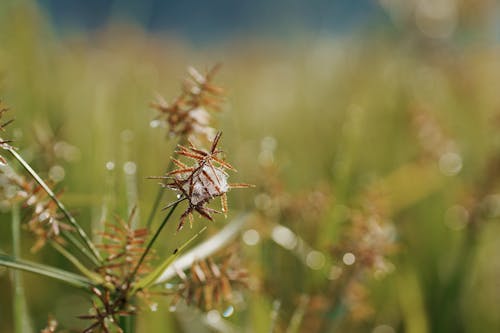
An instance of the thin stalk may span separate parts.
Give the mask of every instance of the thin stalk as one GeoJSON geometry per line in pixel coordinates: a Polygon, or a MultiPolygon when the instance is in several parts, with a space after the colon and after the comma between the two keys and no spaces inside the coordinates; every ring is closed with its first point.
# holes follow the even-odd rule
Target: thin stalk
{"type": "MultiPolygon", "coordinates": [[[[165,187],[161,186],[160,186],[157,193],[152,207],[148,218],[146,223],[146,227],[149,229],[150,228],[157,210],[158,212],[159,205],[163,196],[164,190],[165,192],[165,187]]],[[[172,158],[177,158],[177,154],[175,150],[174,151],[172,157],[165,171],[165,173],[169,172],[173,167],[173,162],[172,158]]],[[[185,137],[182,137],[179,141],[177,145],[183,145],[185,141],[185,137]]]]}
{"type": "MultiPolygon", "coordinates": [[[[87,251],[81,251],[86,254],[91,258],[97,259],[98,262],[103,262],[97,250],[92,242],[83,229],[63,204],[56,196],[47,184],[43,180],[19,154],[12,147],[6,148],[11,154],[22,166],[33,178],[44,190],[49,196],[53,200],[69,222],[77,231],[79,235],[86,245],[91,252],[91,256],[87,251]]],[[[72,236],[67,238],[74,243],[77,240],[72,236]]],[[[74,244],[82,250],[77,242],[74,244]]]]}
{"type": "MultiPolygon", "coordinates": [[[[120,327],[123,331],[123,333],[134,333],[135,331],[135,320],[136,316],[121,316],[119,319],[119,325],[120,327]]],[[[133,301],[131,299],[131,305],[133,301]]]]}
{"type": "Polygon", "coordinates": [[[0,266],[22,270],[38,274],[44,276],[52,278],[69,284],[76,287],[87,289],[93,285],[92,281],[91,281],[83,276],[59,269],[53,267],[18,259],[12,257],[4,254],[0,254],[0,266]]]}
{"type": "MultiPolygon", "coordinates": [[[[27,307],[21,272],[15,269],[12,273],[14,287],[13,308],[13,312],[14,332],[17,333],[31,332],[31,328],[27,319],[27,307]]],[[[13,254],[14,258],[18,258],[21,256],[20,223],[20,210],[18,204],[14,204],[12,208],[12,232],[13,254]]]]}
{"type": "Polygon", "coordinates": [[[94,265],[98,266],[102,265],[101,264],[97,258],[93,256],[89,250],[70,232],[64,231],[66,230],[61,230],[61,235],[63,236],[71,243],[84,255],[90,260],[91,260],[94,265]]]}
{"type": "Polygon", "coordinates": [[[176,202],[171,208],[170,210],[163,220],[160,226],[156,231],[154,235],[149,242],[146,248],[138,262],[132,273],[130,277],[130,281],[132,281],[145,258],[151,249],[154,243],[164,227],[172,215],[179,203],[180,202],[176,202]]]}
{"type": "Polygon", "coordinates": [[[75,257],[67,250],[62,246],[56,242],[52,241],[51,240],[50,245],[62,255],[69,261],[84,275],[96,284],[105,284],[105,280],[98,274],[92,271],[87,268],[75,257]]]}

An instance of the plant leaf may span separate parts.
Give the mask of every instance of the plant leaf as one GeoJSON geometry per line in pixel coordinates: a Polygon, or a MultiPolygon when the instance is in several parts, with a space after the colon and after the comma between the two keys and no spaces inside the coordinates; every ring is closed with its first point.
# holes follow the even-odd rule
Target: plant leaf
{"type": "Polygon", "coordinates": [[[87,289],[93,285],[90,280],[80,275],[59,269],[53,267],[14,258],[8,255],[0,254],[0,266],[22,270],[34,273],[55,279],[69,284],[76,287],[87,289]]]}

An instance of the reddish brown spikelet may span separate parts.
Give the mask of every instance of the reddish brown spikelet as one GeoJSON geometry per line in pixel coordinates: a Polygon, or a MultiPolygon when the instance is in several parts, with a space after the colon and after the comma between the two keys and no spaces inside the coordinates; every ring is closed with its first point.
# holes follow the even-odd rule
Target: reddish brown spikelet
{"type": "Polygon", "coordinates": [[[201,138],[209,139],[214,135],[215,131],[210,125],[210,115],[207,110],[219,111],[223,100],[224,90],[213,83],[214,77],[220,67],[217,64],[204,75],[200,74],[197,70],[192,67],[187,68],[189,76],[183,82],[182,92],[169,104],[159,95],[156,102],[151,103],[151,107],[155,109],[159,112],[158,119],[164,120],[168,124],[170,136],[184,136],[197,141],[201,138]]]}
{"type": "Polygon", "coordinates": [[[188,304],[197,306],[205,311],[222,306],[224,304],[232,301],[233,289],[237,287],[246,287],[247,283],[247,272],[239,267],[236,258],[232,254],[224,257],[217,262],[210,258],[198,261],[193,264],[189,270],[188,275],[183,272],[177,272],[182,281],[175,289],[174,303],[183,298],[188,304]]]}
{"type": "MultiPolygon", "coordinates": [[[[227,182],[228,176],[226,170],[236,171],[231,165],[218,156],[223,152],[217,149],[222,133],[220,132],[216,134],[209,151],[197,148],[194,144],[190,143],[188,147],[180,145],[177,148],[177,154],[193,162],[193,165],[189,166],[184,163],[174,159],[173,160],[177,168],[167,174],[163,178],[172,180],[165,186],[181,194],[181,199],[177,201],[184,200],[188,201],[188,207],[181,216],[177,230],[181,229],[185,223],[186,219],[192,220],[192,213],[196,212],[208,220],[213,220],[212,214],[222,213],[207,206],[207,205],[214,197],[221,197],[222,212],[225,214],[228,210],[226,193],[233,188],[237,188],[250,187],[246,184],[230,184],[227,182]]],[[[166,208],[172,206],[170,203],[166,208]]]]}
{"type": "MultiPolygon", "coordinates": [[[[146,228],[134,229],[131,226],[131,222],[135,213],[135,208],[131,213],[127,222],[116,215],[114,223],[106,223],[106,231],[99,234],[103,237],[104,243],[96,245],[101,251],[104,258],[104,263],[98,270],[101,275],[109,282],[113,284],[117,287],[121,287],[125,284],[133,283],[133,281],[128,281],[129,277],[132,273],[145,250],[145,244],[149,233],[146,228]]],[[[149,259],[151,259],[151,255],[148,255],[145,262],[142,264],[134,278],[136,279],[147,273],[150,269],[148,263],[149,259]]]]}

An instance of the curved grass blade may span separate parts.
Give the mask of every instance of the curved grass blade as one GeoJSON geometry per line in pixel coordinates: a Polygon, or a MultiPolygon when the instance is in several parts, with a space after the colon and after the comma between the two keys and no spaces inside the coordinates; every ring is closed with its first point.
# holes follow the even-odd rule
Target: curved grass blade
{"type": "Polygon", "coordinates": [[[18,153],[11,147],[5,149],[11,153],[11,154],[33,178],[44,190],[55,203],[64,215],[68,221],[77,231],[77,232],[88,248],[90,252],[84,247],[70,234],[66,234],[67,238],[71,241],[98,266],[102,260],[97,250],[92,242],[83,229],[71,214],[66,208],[62,202],[58,199],[54,193],[50,188],[44,181],[18,153]]]}
{"type": "Polygon", "coordinates": [[[88,279],[80,275],[59,269],[52,267],[14,258],[8,255],[0,254],[0,266],[22,270],[30,272],[52,278],[66,283],[75,287],[87,289],[94,284],[88,279]]]}
{"type": "Polygon", "coordinates": [[[210,256],[224,247],[238,235],[240,231],[251,215],[249,214],[245,214],[235,219],[227,225],[220,231],[210,238],[206,240],[175,260],[174,265],[167,266],[160,276],[157,279],[153,284],[159,284],[177,276],[177,270],[184,270],[192,266],[196,260],[202,260],[210,256]]]}
{"type": "Polygon", "coordinates": [[[208,228],[205,227],[174,251],[174,253],[167,258],[153,271],[143,278],[137,282],[132,291],[132,295],[138,290],[147,288],[154,284],[158,278],[175,260],[186,247],[203,232],[208,228]]]}

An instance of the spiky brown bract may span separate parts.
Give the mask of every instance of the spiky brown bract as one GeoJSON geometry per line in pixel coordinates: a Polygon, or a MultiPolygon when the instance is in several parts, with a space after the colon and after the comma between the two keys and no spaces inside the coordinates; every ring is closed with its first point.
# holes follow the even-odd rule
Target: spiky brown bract
{"type": "Polygon", "coordinates": [[[122,288],[124,284],[128,284],[133,283],[136,279],[149,272],[149,267],[148,262],[151,257],[151,253],[147,256],[146,260],[134,276],[134,281],[129,281],[132,274],[140,258],[145,250],[145,244],[149,233],[146,228],[136,229],[132,228],[131,222],[135,213],[135,208],[130,215],[128,222],[115,215],[115,223],[105,223],[106,230],[100,234],[104,240],[103,244],[97,245],[104,259],[104,264],[98,268],[98,272],[102,275],[107,282],[111,283],[117,288],[122,288]]]}
{"type": "Polygon", "coordinates": [[[178,271],[178,275],[181,279],[181,283],[174,287],[175,296],[173,300],[174,304],[182,299],[184,299],[188,305],[194,305],[205,311],[220,307],[232,301],[233,299],[233,289],[239,287],[246,287],[248,274],[244,269],[240,268],[237,261],[234,253],[230,253],[217,260],[210,258],[193,263],[188,273],[178,271]]]}
{"type": "MultiPolygon", "coordinates": [[[[24,227],[34,235],[36,240],[31,249],[32,252],[36,252],[46,245],[47,242],[52,241],[64,246],[66,242],[62,236],[62,231],[74,231],[73,227],[63,221],[64,217],[58,210],[58,207],[42,188],[33,181],[26,180],[23,176],[19,175],[9,166],[4,166],[1,170],[1,182],[0,187],[4,192],[5,198],[2,198],[7,204],[20,203],[26,211],[28,218],[24,227]]],[[[62,195],[59,192],[58,196],[62,195]]]]}
{"type": "Polygon", "coordinates": [[[66,245],[66,242],[61,235],[61,231],[74,231],[74,228],[61,220],[65,217],[60,213],[58,211],[58,207],[46,194],[41,187],[31,184],[31,190],[27,199],[24,205],[32,209],[32,214],[25,227],[36,237],[36,241],[31,250],[35,252],[42,248],[47,242],[51,240],[62,245],[66,245]]]}
{"type": "Polygon", "coordinates": [[[170,135],[175,136],[183,136],[188,138],[193,141],[200,141],[199,139],[211,140],[215,134],[215,130],[210,125],[211,122],[209,110],[219,111],[223,98],[224,90],[213,84],[213,80],[221,65],[216,65],[209,70],[206,75],[202,75],[193,67],[188,68],[189,77],[184,82],[181,94],[174,99],[169,105],[161,96],[157,96],[157,101],[151,103],[151,107],[155,109],[159,112],[158,119],[165,121],[168,125],[170,135]]]}
{"type": "Polygon", "coordinates": [[[217,148],[222,133],[218,132],[213,140],[209,151],[196,148],[191,142],[188,147],[179,145],[176,153],[189,159],[195,162],[191,167],[176,159],[172,159],[177,168],[166,175],[158,178],[171,179],[170,183],[163,185],[173,190],[180,193],[181,197],[178,201],[187,200],[189,206],[181,216],[177,231],[182,228],[187,217],[192,224],[192,215],[193,211],[197,212],[202,216],[209,220],[213,220],[212,214],[221,212],[206,206],[214,197],[221,197],[222,213],[228,212],[227,202],[227,197],[226,193],[233,188],[240,188],[251,186],[247,184],[229,184],[227,170],[237,171],[230,164],[223,160],[220,156],[223,152],[217,148]]]}
{"type": "Polygon", "coordinates": [[[126,221],[116,215],[114,223],[105,223],[106,230],[100,234],[104,243],[97,245],[104,259],[104,264],[95,270],[102,276],[108,285],[100,288],[92,288],[92,292],[96,297],[98,302],[93,301],[92,314],[78,317],[93,321],[91,325],[84,330],[84,332],[92,332],[96,329],[103,332],[111,332],[111,326],[116,331],[121,332],[118,322],[118,318],[135,314],[136,309],[130,302],[132,286],[137,280],[150,271],[149,264],[150,254],[146,256],[146,261],[142,263],[137,271],[134,270],[145,250],[144,245],[148,236],[148,229],[134,229],[131,225],[136,210],[134,209],[126,221]]]}

